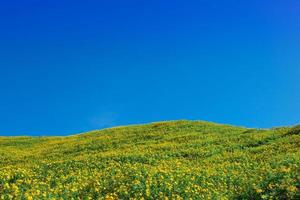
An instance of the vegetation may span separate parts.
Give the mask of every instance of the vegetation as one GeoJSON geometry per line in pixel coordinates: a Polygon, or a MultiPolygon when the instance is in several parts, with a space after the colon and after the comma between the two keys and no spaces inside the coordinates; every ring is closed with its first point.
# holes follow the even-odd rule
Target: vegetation
{"type": "Polygon", "coordinates": [[[300,137],[298,128],[250,129],[199,121],[170,121],[137,126],[119,127],[65,137],[0,137],[0,199],[131,199],[294,199],[300,199],[300,137]]]}

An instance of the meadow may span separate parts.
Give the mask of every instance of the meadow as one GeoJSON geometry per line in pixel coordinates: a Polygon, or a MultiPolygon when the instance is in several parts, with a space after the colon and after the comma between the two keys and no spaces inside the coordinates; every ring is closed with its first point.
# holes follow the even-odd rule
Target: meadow
{"type": "Polygon", "coordinates": [[[300,199],[300,127],[286,127],[266,129],[253,129],[200,121],[188,121],[182,120],[112,128],[64,137],[0,137],[0,199],[111,199],[276,199],[300,199]]]}

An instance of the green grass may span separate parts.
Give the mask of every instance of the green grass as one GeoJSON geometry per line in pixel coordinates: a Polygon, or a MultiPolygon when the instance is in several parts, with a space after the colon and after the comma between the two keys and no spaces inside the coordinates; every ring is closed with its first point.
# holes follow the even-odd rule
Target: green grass
{"type": "Polygon", "coordinates": [[[270,129],[251,129],[200,121],[182,121],[161,122],[143,125],[118,127],[64,137],[0,137],[0,199],[131,199],[265,199],[300,199],[300,140],[299,127],[286,127],[270,129]]]}

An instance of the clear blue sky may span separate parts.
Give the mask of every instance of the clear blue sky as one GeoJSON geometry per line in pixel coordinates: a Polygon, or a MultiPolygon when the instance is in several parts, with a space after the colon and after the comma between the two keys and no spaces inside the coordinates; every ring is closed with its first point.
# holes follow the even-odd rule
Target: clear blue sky
{"type": "Polygon", "coordinates": [[[136,124],[156,121],[181,119],[204,120],[254,127],[270,127],[300,123],[300,2],[296,0],[255,0],[249,1],[211,0],[185,1],[167,0],[147,1],[133,0],[121,1],[112,0],[106,1],[24,0],[0,0],[0,135],[63,135],[118,125],[136,124]]]}

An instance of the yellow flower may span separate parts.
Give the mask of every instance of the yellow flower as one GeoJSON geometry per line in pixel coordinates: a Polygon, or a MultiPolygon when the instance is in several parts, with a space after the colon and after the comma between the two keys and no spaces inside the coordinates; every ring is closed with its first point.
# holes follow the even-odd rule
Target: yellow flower
{"type": "Polygon", "coordinates": [[[298,190],[297,187],[293,186],[290,186],[286,189],[291,192],[296,192],[298,190]]]}
{"type": "Polygon", "coordinates": [[[263,190],[259,188],[257,189],[256,190],[257,193],[262,193],[263,191],[263,190]]]}

